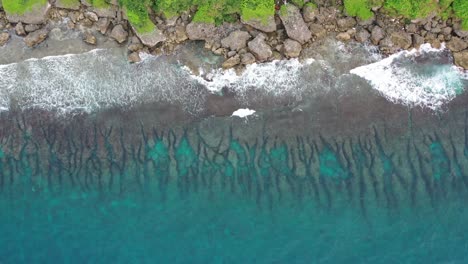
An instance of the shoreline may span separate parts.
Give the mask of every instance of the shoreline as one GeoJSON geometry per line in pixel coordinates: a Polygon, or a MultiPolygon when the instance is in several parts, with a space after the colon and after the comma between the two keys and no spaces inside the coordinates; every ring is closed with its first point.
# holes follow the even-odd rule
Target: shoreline
{"type": "Polygon", "coordinates": [[[98,9],[83,1],[78,5],[64,8],[60,0],[36,11],[32,11],[27,15],[14,16],[7,14],[0,4],[0,47],[8,45],[13,34],[22,37],[26,46],[33,48],[44,42],[51,33],[51,25],[60,21],[65,21],[69,29],[79,31],[83,41],[88,45],[99,47],[103,38],[112,39],[121,46],[126,46],[128,51],[128,60],[133,63],[141,61],[140,52],[156,55],[172,53],[182,45],[190,41],[204,41],[206,49],[225,58],[222,65],[224,69],[235,68],[238,72],[243,70],[246,65],[284,59],[302,57],[302,51],[320,44],[322,40],[332,37],[345,43],[352,41],[371,44],[377,46],[382,54],[391,55],[403,50],[418,48],[424,43],[428,43],[435,48],[440,48],[443,42],[452,53],[455,65],[468,70],[468,31],[461,30],[461,21],[451,18],[444,20],[436,16],[409,21],[388,16],[376,10],[370,19],[364,20],[346,15],[339,10],[339,6],[333,6],[323,3],[316,8],[306,5],[301,9],[291,3],[284,5],[276,13],[273,21],[268,25],[264,23],[254,23],[240,19],[232,23],[224,23],[217,26],[213,24],[192,21],[196,10],[193,9],[170,19],[165,19],[152,13],[151,17],[156,27],[152,32],[141,33],[127,20],[126,11],[115,3],[104,9],[98,9]]]}

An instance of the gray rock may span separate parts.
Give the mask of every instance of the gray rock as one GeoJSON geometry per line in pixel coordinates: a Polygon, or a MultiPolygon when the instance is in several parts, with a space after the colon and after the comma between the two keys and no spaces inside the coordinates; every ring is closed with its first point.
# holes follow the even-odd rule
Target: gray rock
{"type": "Polygon", "coordinates": [[[128,50],[134,52],[138,51],[142,49],[143,49],[143,45],[141,43],[140,39],[138,37],[134,36],[131,39],[130,43],[128,47],[128,50]]]}
{"type": "Polygon", "coordinates": [[[407,34],[409,33],[401,32],[395,32],[391,34],[391,40],[394,46],[394,47],[399,48],[407,49],[411,47],[412,41],[411,35],[407,34]]]}
{"type": "Polygon", "coordinates": [[[233,50],[232,50],[228,52],[227,55],[228,57],[232,57],[237,54],[237,52],[233,50]]]}
{"type": "Polygon", "coordinates": [[[303,18],[305,22],[314,22],[314,21],[319,13],[319,9],[315,6],[311,4],[306,4],[303,8],[302,12],[303,14],[303,18]]]}
{"type": "Polygon", "coordinates": [[[122,43],[126,41],[128,36],[128,32],[124,29],[122,25],[118,24],[120,25],[116,25],[112,30],[110,36],[115,39],[118,43],[122,43]]]}
{"type": "Polygon", "coordinates": [[[376,26],[372,29],[371,34],[371,40],[374,45],[377,45],[381,39],[382,40],[385,36],[385,33],[383,29],[381,27],[377,26],[376,26]]]}
{"type": "Polygon", "coordinates": [[[337,20],[338,29],[341,31],[345,31],[352,28],[356,25],[356,21],[354,18],[350,17],[345,17],[347,18],[341,18],[337,20]]]}
{"type": "Polygon", "coordinates": [[[15,26],[15,31],[18,36],[25,36],[26,34],[26,32],[22,23],[21,22],[19,23],[15,26]]]}
{"type": "Polygon", "coordinates": [[[95,36],[93,34],[89,32],[85,32],[83,36],[83,40],[84,42],[89,44],[91,45],[95,45],[97,44],[97,40],[95,36]]]}
{"type": "Polygon", "coordinates": [[[245,31],[236,30],[229,34],[229,36],[221,40],[221,43],[222,47],[229,48],[229,49],[237,51],[246,47],[247,46],[247,42],[251,37],[249,33],[245,31]]]}
{"type": "Polygon", "coordinates": [[[98,22],[99,18],[97,14],[93,12],[88,11],[84,13],[85,18],[86,18],[93,22],[98,22]]]}
{"type": "Polygon", "coordinates": [[[450,35],[452,32],[452,28],[450,27],[446,27],[442,28],[442,34],[446,35],[450,35]]]}
{"type": "Polygon", "coordinates": [[[454,31],[456,35],[462,38],[464,38],[468,37],[468,30],[464,30],[458,29],[454,31]]]}
{"type": "Polygon", "coordinates": [[[339,33],[336,37],[337,40],[345,42],[350,40],[351,38],[350,34],[349,34],[346,32],[341,32],[343,33],[339,33]]]}
{"type": "Polygon", "coordinates": [[[457,37],[452,37],[452,39],[447,43],[447,47],[453,52],[458,52],[463,50],[467,48],[468,48],[468,42],[465,41],[457,37]]]}
{"type": "Polygon", "coordinates": [[[117,7],[113,5],[109,5],[109,7],[103,8],[90,8],[90,12],[91,11],[97,14],[99,18],[100,17],[115,18],[117,17],[117,7]]]}
{"type": "Polygon", "coordinates": [[[325,37],[327,33],[327,32],[323,26],[319,24],[310,24],[309,27],[309,29],[314,36],[319,39],[325,37]]]}
{"type": "Polygon", "coordinates": [[[245,19],[241,17],[241,21],[242,23],[250,26],[258,30],[269,33],[269,32],[273,32],[276,30],[277,26],[275,22],[274,16],[270,16],[265,19],[265,21],[263,21],[259,19],[255,19],[245,20],[245,19]]]}
{"type": "Polygon", "coordinates": [[[46,29],[41,29],[36,31],[35,31],[28,34],[24,39],[25,44],[29,47],[33,47],[41,43],[48,37],[49,31],[46,29]]]}
{"type": "Polygon", "coordinates": [[[288,40],[285,40],[282,47],[282,51],[285,56],[291,58],[299,57],[300,54],[302,50],[302,45],[298,42],[294,40],[290,39],[286,39],[288,40]]]}
{"type": "Polygon", "coordinates": [[[51,6],[48,2],[44,5],[35,5],[32,9],[25,13],[20,15],[18,14],[13,14],[6,12],[6,16],[9,22],[12,23],[17,23],[22,22],[28,24],[41,24],[45,23],[47,17],[51,6]]]}
{"type": "Polygon", "coordinates": [[[80,0],[80,2],[84,5],[88,7],[92,6],[91,0],[80,0]]]}
{"type": "Polygon", "coordinates": [[[213,38],[215,34],[215,29],[216,31],[215,25],[207,23],[191,22],[186,27],[186,31],[187,35],[190,40],[208,40],[213,38]]]}
{"type": "Polygon", "coordinates": [[[98,23],[97,21],[96,26],[101,33],[102,34],[106,34],[107,31],[110,25],[110,20],[107,18],[99,18],[98,23]]]}
{"type": "Polygon", "coordinates": [[[412,23],[407,25],[406,24],[405,28],[408,33],[416,33],[418,30],[418,26],[415,24],[412,23]]]}
{"type": "Polygon", "coordinates": [[[413,34],[412,37],[412,43],[413,47],[418,48],[423,44],[424,44],[424,37],[421,36],[417,34],[413,34]]]}
{"type": "Polygon", "coordinates": [[[157,45],[157,44],[166,40],[166,36],[155,26],[153,30],[154,31],[142,33],[139,32],[135,29],[133,30],[140,40],[141,40],[142,44],[151,48],[157,45]]]}
{"type": "Polygon", "coordinates": [[[369,26],[373,24],[375,20],[375,16],[372,16],[371,18],[364,20],[362,20],[358,18],[358,23],[360,26],[364,26],[365,27],[369,26]]]}
{"type": "Polygon", "coordinates": [[[465,51],[458,52],[454,52],[453,55],[454,59],[454,63],[458,66],[463,68],[466,70],[468,70],[468,50],[463,50],[465,51]]]}
{"type": "Polygon", "coordinates": [[[40,29],[40,26],[35,24],[29,24],[24,27],[25,31],[29,33],[30,32],[36,31],[36,30],[40,29]]]}
{"type": "Polygon", "coordinates": [[[262,34],[260,34],[251,41],[248,44],[249,49],[255,56],[260,62],[265,61],[270,57],[272,56],[272,50],[270,46],[265,42],[265,36],[262,34]]]}
{"type": "Polygon", "coordinates": [[[227,69],[232,68],[235,66],[240,64],[241,60],[239,55],[238,54],[234,56],[229,58],[225,61],[223,62],[222,67],[223,69],[227,69]]]}
{"type": "Polygon", "coordinates": [[[55,7],[59,8],[75,10],[79,10],[81,5],[81,4],[80,0],[71,0],[73,1],[68,0],[64,1],[65,0],[55,0],[55,7]]]}
{"type": "Polygon", "coordinates": [[[6,44],[10,38],[10,34],[6,32],[2,32],[1,34],[0,32],[0,46],[2,46],[6,44]]]}
{"type": "Polygon", "coordinates": [[[178,25],[180,26],[176,26],[175,31],[175,41],[178,43],[184,42],[184,41],[188,39],[188,38],[185,27],[184,25],[178,25]]]}
{"type": "Polygon", "coordinates": [[[246,52],[248,53],[241,54],[241,63],[244,65],[252,64],[255,63],[256,60],[254,55],[252,53],[246,52]]]}
{"type": "Polygon", "coordinates": [[[137,63],[141,61],[141,59],[138,52],[133,52],[128,55],[128,59],[130,63],[137,63]]]}
{"type": "Polygon", "coordinates": [[[167,26],[171,27],[175,26],[179,17],[180,16],[174,16],[170,18],[166,18],[165,23],[167,26]]]}
{"type": "Polygon", "coordinates": [[[283,5],[280,11],[280,17],[286,30],[288,37],[295,40],[302,44],[303,44],[310,40],[312,36],[311,32],[305,23],[299,9],[295,5],[289,4],[285,4],[287,5],[283,5]]]}
{"type": "Polygon", "coordinates": [[[365,29],[361,29],[357,31],[355,35],[355,39],[359,42],[363,43],[369,40],[370,36],[370,33],[365,29]]]}

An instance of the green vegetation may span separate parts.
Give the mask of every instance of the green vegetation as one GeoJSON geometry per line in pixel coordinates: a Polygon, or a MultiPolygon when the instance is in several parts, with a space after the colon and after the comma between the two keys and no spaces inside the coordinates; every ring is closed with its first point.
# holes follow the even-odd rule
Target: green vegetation
{"type": "Polygon", "coordinates": [[[318,8],[316,4],[312,2],[309,2],[307,3],[303,6],[310,7],[311,7],[312,10],[314,10],[318,8]]]}
{"type": "Polygon", "coordinates": [[[65,8],[68,8],[76,6],[76,5],[81,3],[80,2],[79,0],[61,0],[61,2],[65,8]]]}
{"type": "Polygon", "coordinates": [[[301,8],[303,7],[305,3],[304,0],[291,0],[289,1],[298,7],[301,8]]]}
{"type": "Polygon", "coordinates": [[[456,17],[460,18],[462,21],[462,29],[467,30],[468,30],[468,1],[466,0],[454,0],[453,3],[453,11],[456,17]]]}
{"type": "Polygon", "coordinates": [[[275,1],[273,0],[237,0],[241,2],[241,15],[245,20],[258,19],[263,20],[261,21],[266,21],[267,18],[274,15],[275,13],[275,1]]]}
{"type": "Polygon", "coordinates": [[[120,4],[124,7],[127,13],[128,20],[137,31],[141,33],[145,33],[153,31],[155,28],[155,26],[149,17],[148,8],[151,3],[149,0],[141,0],[137,1],[131,0],[119,0],[120,4]]]}
{"type": "Polygon", "coordinates": [[[344,5],[346,13],[351,16],[355,16],[360,18],[364,20],[366,20],[372,17],[373,15],[370,4],[368,0],[344,0],[344,5]]]}
{"type": "Polygon", "coordinates": [[[47,0],[3,0],[2,3],[3,3],[3,7],[5,11],[11,14],[18,14],[20,15],[26,13],[30,11],[36,6],[42,6],[47,4],[47,0]]]}
{"type": "Polygon", "coordinates": [[[109,7],[109,3],[106,2],[106,0],[90,0],[90,2],[94,7],[99,8],[105,8],[109,7]]]}
{"type": "Polygon", "coordinates": [[[411,19],[418,18],[423,18],[429,16],[432,12],[436,12],[440,9],[436,0],[386,0],[384,5],[385,9],[389,11],[390,14],[395,15],[403,15],[403,16],[411,19]]]}

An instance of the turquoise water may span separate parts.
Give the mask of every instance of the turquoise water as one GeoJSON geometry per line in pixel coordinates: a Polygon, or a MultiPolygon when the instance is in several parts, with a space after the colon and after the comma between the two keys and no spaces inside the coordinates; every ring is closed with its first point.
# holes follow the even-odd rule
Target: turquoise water
{"type": "Polygon", "coordinates": [[[373,123],[359,132],[345,133],[338,130],[315,132],[305,124],[275,130],[245,129],[259,126],[261,118],[247,122],[214,118],[205,127],[197,121],[188,126],[156,129],[148,122],[137,122],[135,117],[119,121],[98,122],[99,117],[87,116],[62,120],[35,113],[22,115],[7,112],[1,118],[0,185],[0,263],[466,263],[468,259],[468,214],[466,206],[468,186],[468,155],[465,111],[454,111],[438,117],[432,113],[412,116],[408,125],[400,123],[373,123]]]}

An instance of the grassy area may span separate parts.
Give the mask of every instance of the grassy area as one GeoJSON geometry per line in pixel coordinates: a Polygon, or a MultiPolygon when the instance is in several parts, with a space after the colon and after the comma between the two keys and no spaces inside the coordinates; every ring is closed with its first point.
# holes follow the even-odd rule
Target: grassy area
{"type": "Polygon", "coordinates": [[[371,8],[370,2],[367,0],[344,0],[344,5],[346,13],[350,16],[355,16],[360,18],[364,20],[366,20],[372,17],[373,15],[371,8]]]}
{"type": "Polygon", "coordinates": [[[155,28],[155,26],[149,17],[148,8],[152,3],[148,0],[141,0],[137,1],[133,0],[120,0],[119,3],[125,8],[127,15],[129,21],[136,30],[140,33],[145,33],[153,31],[155,28]]]}
{"type": "Polygon", "coordinates": [[[466,0],[454,0],[452,5],[453,7],[453,11],[456,17],[462,19],[462,27],[464,30],[468,30],[468,1],[466,0]]]}
{"type": "Polygon", "coordinates": [[[65,8],[68,8],[76,6],[78,4],[80,4],[80,0],[61,0],[61,2],[65,8]]]}
{"type": "Polygon", "coordinates": [[[241,16],[246,20],[257,19],[261,20],[266,21],[267,18],[273,16],[275,13],[275,1],[273,0],[242,0],[241,3],[241,16]]]}
{"type": "Polygon", "coordinates": [[[30,11],[36,6],[43,6],[47,4],[47,0],[2,0],[4,10],[9,13],[12,14],[18,14],[20,15],[26,13],[30,11]]]}
{"type": "Polygon", "coordinates": [[[105,8],[109,7],[109,3],[104,0],[90,0],[90,2],[94,7],[99,8],[105,8]]]}

